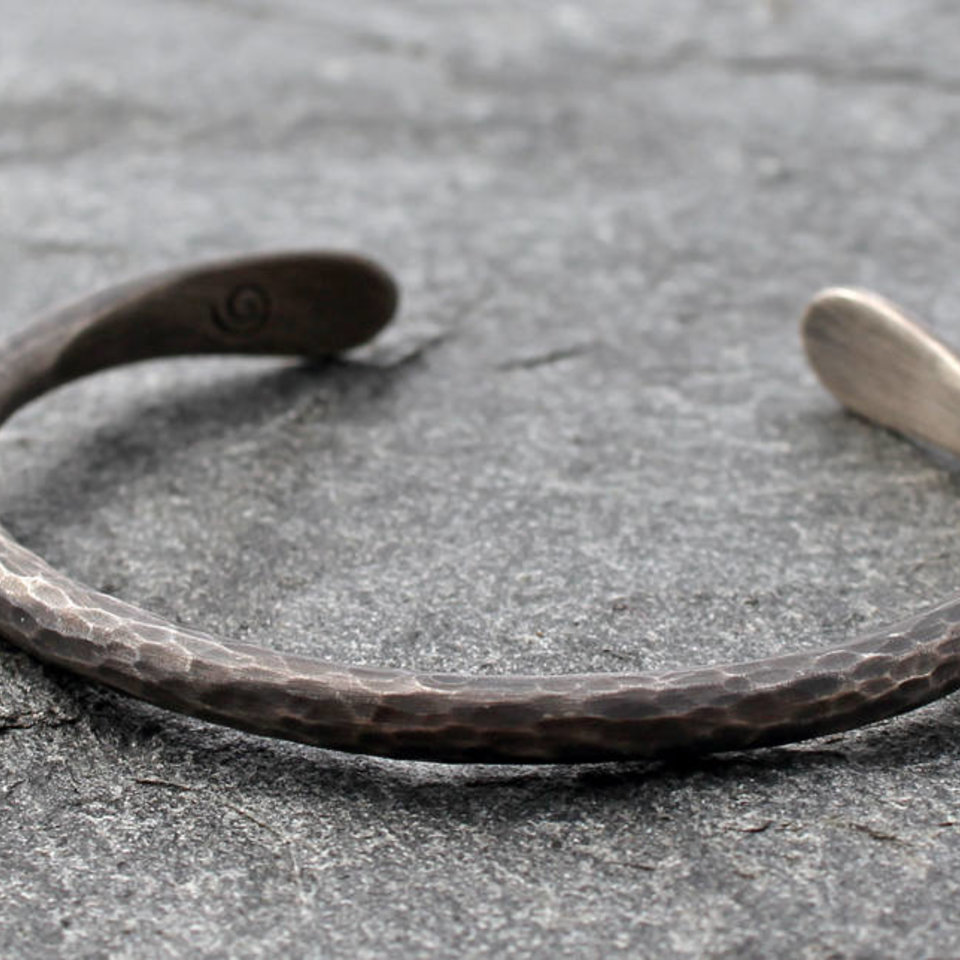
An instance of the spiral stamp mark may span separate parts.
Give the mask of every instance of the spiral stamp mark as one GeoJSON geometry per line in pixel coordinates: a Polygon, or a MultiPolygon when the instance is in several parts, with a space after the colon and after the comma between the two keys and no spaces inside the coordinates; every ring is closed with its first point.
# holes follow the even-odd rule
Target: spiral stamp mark
{"type": "Polygon", "coordinates": [[[235,287],[229,292],[222,305],[213,309],[213,317],[218,326],[227,333],[240,336],[250,336],[260,331],[269,319],[271,311],[270,300],[264,288],[256,284],[243,284],[235,287]]]}

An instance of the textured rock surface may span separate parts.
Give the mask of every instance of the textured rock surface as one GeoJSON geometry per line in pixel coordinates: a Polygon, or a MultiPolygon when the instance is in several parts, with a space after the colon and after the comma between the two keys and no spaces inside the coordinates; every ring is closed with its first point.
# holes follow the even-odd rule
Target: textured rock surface
{"type": "MultiPolygon", "coordinates": [[[[666,667],[820,644],[910,612],[957,589],[960,481],[943,463],[840,412],[816,386],[797,347],[796,319],[811,292],[833,282],[877,287],[959,341],[960,18],[948,3],[539,3],[123,2],[88,0],[79,18],[65,1],[10,7],[0,39],[0,253],[4,331],[51,304],[135,273],[187,260],[275,246],[342,246],[372,253],[398,274],[407,292],[402,320],[377,347],[324,371],[264,361],[175,361],[111,373],[66,389],[19,415],[0,435],[0,516],[25,543],[87,582],[188,622],[283,649],[381,663],[494,672],[666,667]]],[[[684,767],[450,768],[355,758],[270,742],[168,715],[69,679],[0,644],[0,955],[17,957],[550,956],[804,957],[942,956],[960,954],[960,710],[955,699],[852,736],[684,767]]]]}

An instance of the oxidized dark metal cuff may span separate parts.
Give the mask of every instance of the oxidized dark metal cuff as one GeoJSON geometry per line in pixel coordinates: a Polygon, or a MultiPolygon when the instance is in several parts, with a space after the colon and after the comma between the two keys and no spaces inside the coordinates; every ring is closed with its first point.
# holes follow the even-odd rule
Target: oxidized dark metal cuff
{"type": "MultiPolygon", "coordinates": [[[[953,599],[844,645],[741,663],[655,673],[536,676],[469,676],[430,674],[324,662],[228,641],[180,626],[67,578],[0,530],[0,630],[8,639],[41,659],[155,704],[255,733],[353,752],[453,762],[571,762],[651,758],[779,744],[857,727],[925,704],[960,687],[960,599],[953,599]]],[[[327,356],[356,346],[377,334],[395,312],[397,288],[384,270],[358,257],[322,253],[266,256],[180,270],[116,287],[46,318],[0,345],[0,420],[35,397],[68,381],[117,364],[177,354],[238,353],[327,356]]],[[[884,300],[867,293],[837,289],[820,293],[806,312],[802,331],[809,359],[825,385],[848,407],[903,432],[960,452],[960,359],[884,300]]]]}

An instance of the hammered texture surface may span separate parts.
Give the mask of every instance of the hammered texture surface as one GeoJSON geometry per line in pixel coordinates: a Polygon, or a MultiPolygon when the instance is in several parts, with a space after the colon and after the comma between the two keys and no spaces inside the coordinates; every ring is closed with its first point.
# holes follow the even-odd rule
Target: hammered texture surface
{"type": "Polygon", "coordinates": [[[45,661],[162,706],[257,733],[350,752],[449,762],[580,762],[669,758],[705,752],[778,744],[850,729],[927,703],[960,687],[960,599],[953,599],[877,633],[840,646],[753,661],[648,674],[627,674],[463,676],[328,663],[225,640],[183,627],[71,580],[22,547],[0,528],[0,634],[45,661]]]}
{"type": "MultiPolygon", "coordinates": [[[[746,662],[644,675],[625,674],[468,676],[429,674],[292,657],[189,630],[76,582],[49,566],[0,529],[0,634],[45,661],[161,706],[256,733],[330,748],[389,757],[454,762],[577,762],[677,758],[699,753],[785,743],[857,727],[930,702],[960,687],[960,599],[955,598],[889,628],[843,645],[746,662]]],[[[16,403],[110,365],[192,352],[292,352],[311,347],[316,359],[365,342],[389,320],[398,297],[380,267],[332,255],[299,254],[193,268],[125,284],[61,311],[0,345],[0,409],[14,411],[16,403]]],[[[857,301],[854,330],[884,329],[888,307],[857,301]]]]}

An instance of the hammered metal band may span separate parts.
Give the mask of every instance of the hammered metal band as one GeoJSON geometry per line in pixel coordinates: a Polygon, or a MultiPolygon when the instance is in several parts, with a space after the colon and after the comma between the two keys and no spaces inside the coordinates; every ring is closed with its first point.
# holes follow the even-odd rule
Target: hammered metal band
{"type": "MultiPolygon", "coordinates": [[[[920,706],[960,687],[960,597],[843,645],[747,662],[653,673],[534,676],[459,676],[340,664],[286,655],[188,629],[69,579],[0,530],[0,633],[45,662],[164,707],[244,730],[350,752],[451,762],[582,762],[652,758],[780,744],[849,729],[920,706]]],[[[117,364],[179,354],[228,353],[329,356],[371,339],[392,317],[397,301],[395,284],[381,268],[358,257],[330,253],[262,256],[176,271],[116,287],[56,313],[0,344],[0,419],[60,384],[117,364]]],[[[826,386],[846,405],[886,425],[960,452],[960,360],[880,297],[848,290],[832,290],[815,298],[802,324],[808,356],[826,386]]]]}

